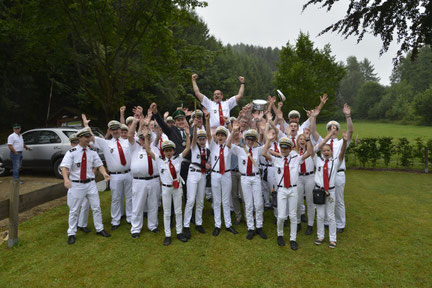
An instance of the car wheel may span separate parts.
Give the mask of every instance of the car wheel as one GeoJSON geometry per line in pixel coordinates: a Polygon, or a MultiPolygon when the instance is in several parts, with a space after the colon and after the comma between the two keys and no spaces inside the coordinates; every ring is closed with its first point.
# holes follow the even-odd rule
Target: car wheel
{"type": "Polygon", "coordinates": [[[53,170],[54,174],[57,178],[61,179],[63,178],[60,165],[62,161],[62,158],[60,158],[56,160],[53,165],[53,170]]]}
{"type": "Polygon", "coordinates": [[[0,177],[3,177],[9,175],[9,171],[10,173],[9,169],[5,168],[3,163],[0,162],[0,177]]]}

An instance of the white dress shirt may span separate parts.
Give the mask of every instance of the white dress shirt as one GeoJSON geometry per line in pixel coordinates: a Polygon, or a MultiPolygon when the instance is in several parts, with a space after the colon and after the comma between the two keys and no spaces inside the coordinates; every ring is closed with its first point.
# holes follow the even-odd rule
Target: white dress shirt
{"type": "Polygon", "coordinates": [[[118,138],[120,144],[122,148],[126,161],[126,165],[122,165],[121,162],[118,148],[117,143],[117,139],[113,138],[108,140],[99,137],[95,137],[95,146],[103,151],[109,172],[123,172],[130,169],[131,161],[130,153],[129,148],[129,143],[128,139],[118,138]]]}
{"type": "MultiPolygon", "coordinates": [[[[79,145],[67,151],[59,167],[64,167],[68,169],[70,173],[69,180],[80,180],[82,160],[84,152],[83,151],[83,147],[79,145]]],[[[93,168],[97,168],[104,165],[96,151],[92,150],[91,148],[85,147],[86,157],[86,179],[91,178],[96,178],[93,172],[93,168]]]]}
{"type": "Polygon", "coordinates": [[[8,136],[7,143],[7,145],[12,145],[16,152],[22,152],[24,148],[24,143],[23,138],[21,134],[19,136],[18,134],[14,132],[8,136]]]}
{"type": "MultiPolygon", "coordinates": [[[[210,127],[212,128],[220,126],[219,104],[211,100],[205,96],[204,96],[202,102],[201,100],[201,105],[205,107],[208,111],[210,114],[210,127]]],[[[221,104],[222,108],[223,116],[230,117],[230,111],[236,106],[237,106],[236,96],[233,96],[226,101],[222,101],[221,104]]]]}

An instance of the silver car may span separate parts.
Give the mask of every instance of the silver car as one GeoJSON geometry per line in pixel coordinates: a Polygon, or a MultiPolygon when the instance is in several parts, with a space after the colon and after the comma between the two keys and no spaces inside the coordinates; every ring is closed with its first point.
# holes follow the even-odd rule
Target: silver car
{"type": "MultiPolygon", "coordinates": [[[[60,164],[65,154],[71,147],[69,139],[70,135],[77,132],[80,129],[73,127],[60,127],[56,128],[39,128],[30,130],[22,133],[25,144],[33,150],[24,150],[23,153],[22,169],[41,169],[54,171],[55,177],[62,178],[60,164]]],[[[12,169],[12,163],[10,157],[10,151],[6,143],[0,146],[0,176],[7,176],[12,169]]],[[[105,136],[96,128],[92,128],[94,134],[103,138],[105,136]]]]}

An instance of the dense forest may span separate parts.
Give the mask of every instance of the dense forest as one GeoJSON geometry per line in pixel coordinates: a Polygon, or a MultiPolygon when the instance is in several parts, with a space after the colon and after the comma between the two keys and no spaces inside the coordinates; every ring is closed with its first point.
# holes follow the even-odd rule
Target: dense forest
{"type": "Polygon", "coordinates": [[[338,117],[340,113],[333,112],[345,102],[351,103],[356,119],[386,119],[404,122],[432,124],[432,70],[431,66],[432,54],[430,48],[422,49],[416,61],[411,63],[409,55],[394,68],[391,87],[384,87],[379,83],[372,64],[366,59],[359,62],[355,56],[349,57],[345,63],[337,63],[329,45],[321,49],[314,47],[307,34],[300,34],[295,43],[288,43],[282,48],[260,47],[244,44],[224,45],[213,36],[204,21],[195,14],[194,7],[206,5],[196,0],[170,1],[145,0],[139,1],[46,1],[0,1],[0,64],[2,68],[0,75],[0,131],[8,131],[13,122],[21,122],[25,130],[38,126],[45,126],[48,117],[66,106],[88,114],[95,125],[104,127],[107,120],[118,117],[118,108],[125,104],[129,110],[136,105],[146,107],[155,100],[162,110],[174,111],[180,104],[193,109],[194,98],[191,83],[191,73],[199,74],[198,84],[203,94],[210,95],[216,89],[222,90],[226,97],[236,94],[239,88],[237,77],[241,75],[247,79],[245,96],[240,105],[244,105],[254,99],[263,99],[281,89],[288,99],[283,111],[310,109],[318,103],[320,94],[328,93],[330,98],[325,117],[338,117]]]}

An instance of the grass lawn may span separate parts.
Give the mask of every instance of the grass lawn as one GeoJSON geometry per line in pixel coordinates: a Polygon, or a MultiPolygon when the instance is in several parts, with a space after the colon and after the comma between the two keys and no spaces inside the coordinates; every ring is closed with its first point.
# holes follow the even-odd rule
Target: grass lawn
{"type": "MultiPolygon", "coordinates": [[[[422,137],[427,140],[432,138],[432,126],[421,126],[405,125],[385,123],[375,122],[368,122],[362,121],[358,122],[353,118],[354,130],[353,140],[357,138],[357,134],[359,138],[370,137],[392,137],[395,139],[405,137],[413,144],[414,139],[418,137],[422,137]]],[[[326,123],[321,123],[317,125],[317,129],[320,135],[326,135],[326,123]]],[[[346,131],[346,123],[341,123],[341,129],[346,131]]]]}
{"type": "MultiPolygon", "coordinates": [[[[393,172],[347,171],[346,201],[347,209],[347,230],[338,236],[338,248],[333,250],[324,245],[319,247],[312,244],[316,234],[304,236],[305,225],[298,236],[299,251],[292,251],[289,246],[279,247],[276,243],[276,229],[271,211],[266,211],[264,229],[270,238],[266,240],[256,237],[251,241],[245,239],[247,229],[243,223],[237,228],[240,233],[235,236],[223,230],[218,237],[211,236],[213,222],[209,202],[205,203],[204,224],[207,234],[200,235],[193,229],[191,242],[183,243],[174,238],[170,247],[162,246],[164,236],[162,232],[156,235],[145,230],[139,239],[131,239],[129,226],[124,224],[107,239],[95,235],[91,219],[89,225],[93,232],[88,234],[78,232],[76,245],[67,245],[67,206],[63,205],[23,223],[19,228],[23,232],[18,246],[9,250],[4,243],[0,248],[0,287],[195,287],[430,287],[432,280],[430,269],[432,262],[432,210],[432,175],[393,172]]],[[[110,231],[109,205],[110,201],[110,192],[102,192],[101,197],[105,228],[110,231]]],[[[285,239],[288,243],[289,230],[285,230],[285,239]]],[[[163,230],[161,212],[159,229],[163,230]]]]}

